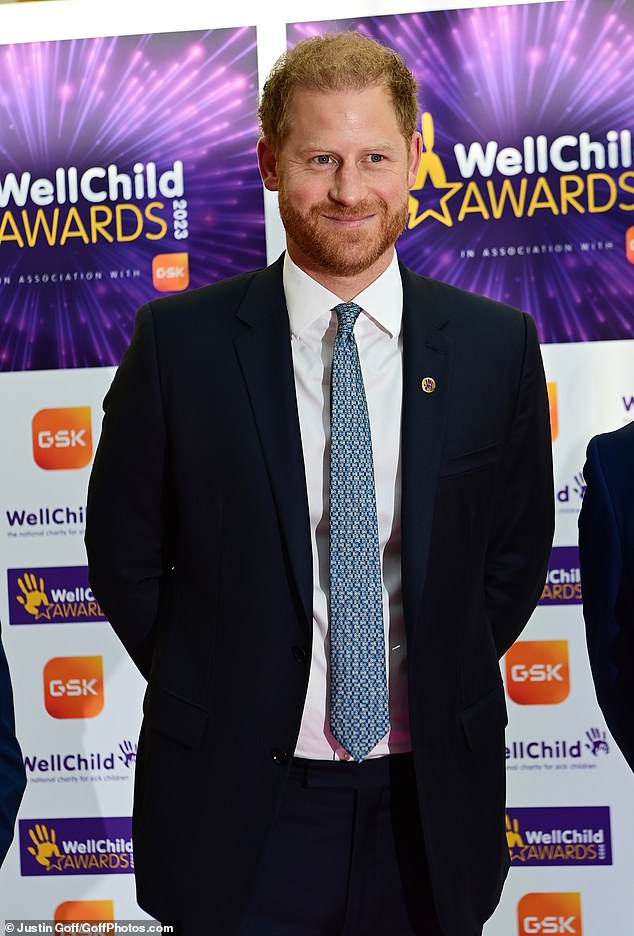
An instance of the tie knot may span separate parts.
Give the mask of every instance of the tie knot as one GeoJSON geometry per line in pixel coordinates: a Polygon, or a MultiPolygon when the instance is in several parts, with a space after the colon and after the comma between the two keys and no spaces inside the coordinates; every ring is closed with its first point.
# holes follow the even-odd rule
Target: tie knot
{"type": "Polygon", "coordinates": [[[355,302],[345,302],[337,305],[334,309],[338,317],[338,332],[341,334],[351,334],[358,316],[362,309],[355,302]]]}

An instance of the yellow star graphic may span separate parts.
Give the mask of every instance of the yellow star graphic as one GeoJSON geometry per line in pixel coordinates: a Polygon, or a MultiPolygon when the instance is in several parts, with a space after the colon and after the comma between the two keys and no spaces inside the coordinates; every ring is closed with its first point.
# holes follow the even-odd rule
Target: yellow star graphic
{"type": "Polygon", "coordinates": [[[46,869],[47,872],[53,870],[63,871],[63,862],[64,858],[61,854],[56,856],[52,856],[46,869]]]}
{"type": "Polygon", "coordinates": [[[453,219],[449,211],[448,202],[463,186],[463,182],[457,182],[434,186],[434,191],[440,191],[444,190],[445,192],[438,200],[438,207],[427,207],[418,215],[418,211],[420,203],[411,193],[409,197],[409,214],[408,229],[413,229],[424,220],[428,217],[432,217],[449,227],[453,226],[453,219]]]}
{"type": "Polygon", "coordinates": [[[53,606],[50,603],[45,605],[41,604],[38,608],[36,612],[35,619],[37,621],[43,618],[45,618],[50,621],[51,619],[51,610],[53,606]]]}

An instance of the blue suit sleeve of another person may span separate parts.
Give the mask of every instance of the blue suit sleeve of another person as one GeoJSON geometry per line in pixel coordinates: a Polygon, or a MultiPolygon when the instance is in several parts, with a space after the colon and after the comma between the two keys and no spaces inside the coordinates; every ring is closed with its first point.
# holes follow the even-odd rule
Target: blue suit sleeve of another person
{"type": "Polygon", "coordinates": [[[8,664],[4,650],[0,641],[0,864],[2,864],[13,838],[15,821],[26,783],[24,766],[21,751],[15,733],[13,697],[8,664]]]}
{"type": "Polygon", "coordinates": [[[617,431],[594,437],[589,443],[584,473],[587,485],[579,521],[579,541],[583,604],[589,657],[598,701],[610,730],[630,766],[634,771],[634,489],[631,484],[634,477],[634,423],[617,431]]]}

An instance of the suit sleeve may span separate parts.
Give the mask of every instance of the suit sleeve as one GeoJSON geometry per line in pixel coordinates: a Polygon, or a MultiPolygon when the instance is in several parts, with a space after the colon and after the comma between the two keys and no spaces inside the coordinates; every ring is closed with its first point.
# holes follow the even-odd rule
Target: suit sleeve
{"type": "Polygon", "coordinates": [[[15,735],[13,700],[8,665],[2,644],[0,642],[0,866],[3,861],[13,838],[15,821],[25,786],[25,772],[19,745],[15,735]]]}
{"type": "Polygon", "coordinates": [[[601,437],[594,437],[588,445],[584,475],[586,487],[579,520],[579,542],[583,605],[588,652],[598,701],[610,730],[632,769],[634,765],[634,641],[631,624],[634,620],[634,603],[631,590],[626,587],[624,576],[624,560],[618,510],[614,502],[618,492],[611,491],[603,463],[601,437]]]}
{"type": "Polygon", "coordinates": [[[166,436],[151,307],[145,306],[139,311],[131,344],[124,356],[104,401],[104,419],[88,488],[86,536],[90,583],[96,597],[113,627],[140,671],[148,678],[152,658],[159,593],[164,569],[169,559],[165,544],[164,501],[166,436]]]}
{"type": "Polygon", "coordinates": [[[532,317],[524,315],[525,340],[520,379],[513,420],[501,460],[485,572],[486,603],[498,655],[502,656],[521,633],[536,605],[543,589],[554,529],[554,502],[551,435],[547,389],[537,334],[532,317]]]}

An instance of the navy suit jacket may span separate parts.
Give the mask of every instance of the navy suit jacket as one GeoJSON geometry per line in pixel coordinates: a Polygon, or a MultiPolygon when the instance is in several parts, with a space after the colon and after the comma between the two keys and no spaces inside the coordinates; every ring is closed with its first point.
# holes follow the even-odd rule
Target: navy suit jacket
{"type": "Polygon", "coordinates": [[[15,735],[13,700],[9,671],[4,650],[0,641],[0,866],[3,861],[13,838],[15,821],[25,786],[25,770],[19,745],[15,735]]]}
{"type": "MultiPolygon", "coordinates": [[[[137,889],[139,904],[160,920],[183,919],[186,933],[236,934],[284,787],[298,732],[308,680],[312,634],[312,567],[307,494],[280,260],[268,268],[148,304],[138,315],[134,337],[106,398],[104,423],[89,486],[86,539],[92,588],[115,629],[148,682],[137,762],[133,822],[137,889]]],[[[408,649],[410,721],[421,814],[437,911],[447,936],[476,936],[497,903],[509,863],[504,824],[506,706],[498,659],[522,631],[541,593],[553,531],[551,444],[545,381],[534,322],[517,310],[416,275],[403,267],[402,586],[408,649]],[[422,392],[422,379],[434,377],[435,392],[422,392]]]]}
{"type": "Polygon", "coordinates": [[[630,766],[634,771],[634,422],[618,430],[596,436],[588,444],[584,476],[587,484],[579,520],[579,541],[583,604],[588,650],[598,701],[610,730],[630,766]]]}

